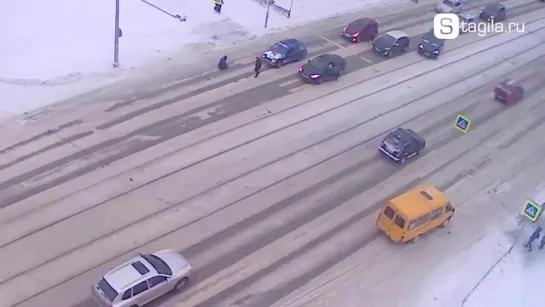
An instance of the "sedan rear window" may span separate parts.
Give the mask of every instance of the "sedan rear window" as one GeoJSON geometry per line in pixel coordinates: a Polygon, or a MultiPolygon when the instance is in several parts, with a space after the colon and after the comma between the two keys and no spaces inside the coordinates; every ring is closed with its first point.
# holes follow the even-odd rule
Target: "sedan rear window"
{"type": "Polygon", "coordinates": [[[117,297],[118,293],[103,277],[99,282],[98,285],[99,290],[100,290],[107,299],[111,302],[117,297]]]}
{"type": "Polygon", "coordinates": [[[404,218],[400,217],[401,216],[396,216],[395,220],[394,221],[396,225],[403,229],[405,225],[405,221],[404,218]]]}
{"type": "Polygon", "coordinates": [[[156,256],[152,254],[148,254],[146,255],[142,255],[142,257],[152,265],[159,274],[170,276],[172,275],[172,272],[170,268],[163,260],[156,256]]]}

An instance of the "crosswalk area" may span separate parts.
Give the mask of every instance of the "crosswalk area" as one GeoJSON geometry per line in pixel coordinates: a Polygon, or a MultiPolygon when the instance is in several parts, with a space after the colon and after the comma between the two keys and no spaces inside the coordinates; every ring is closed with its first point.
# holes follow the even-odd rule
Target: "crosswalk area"
{"type": "MultiPolygon", "coordinates": [[[[13,121],[0,152],[0,259],[9,264],[0,268],[0,307],[29,307],[48,306],[91,307],[90,288],[107,272],[135,255],[170,248],[183,254],[195,272],[183,292],[173,292],[149,305],[157,307],[239,307],[358,306],[363,300],[371,306],[394,306],[431,297],[414,280],[428,281],[435,269],[453,275],[445,267],[491,229],[508,232],[502,226],[521,209],[517,201],[542,183],[536,176],[545,170],[542,157],[545,82],[545,6],[538,1],[512,0],[505,3],[513,9],[509,20],[526,23],[527,33],[490,33],[483,37],[471,33],[448,42],[438,60],[430,60],[415,52],[416,41],[409,52],[387,59],[373,53],[370,42],[343,44],[336,30],[309,37],[310,53],[333,52],[347,59],[347,72],[336,81],[307,84],[297,74],[298,63],[266,70],[257,78],[252,77],[254,57],[235,61],[236,70],[197,76],[198,81],[180,80],[144,97],[106,101],[76,109],[51,110],[46,117],[24,122],[13,121]],[[431,184],[443,190],[457,211],[449,227],[424,235],[416,244],[393,244],[376,227],[377,215],[388,199],[421,184],[431,184]],[[411,128],[427,141],[422,154],[400,165],[377,151],[386,134],[397,127],[411,128]],[[524,100],[509,106],[493,100],[493,88],[507,77],[517,80],[525,89],[524,100]],[[458,113],[472,119],[470,131],[465,135],[452,126],[458,113]],[[500,184],[522,188],[495,193],[500,184]],[[392,287],[399,289],[399,295],[391,296],[392,287]],[[523,181],[525,172],[532,181],[523,181]]],[[[402,27],[414,42],[427,31],[434,14],[431,4],[406,11],[400,20],[383,12],[384,27],[402,27]]],[[[476,275],[456,282],[454,294],[437,294],[439,301],[458,301],[480,277],[476,275]]],[[[485,269],[495,258],[491,256],[470,262],[485,269]]],[[[470,5],[479,6],[488,1],[475,1],[470,5]]]]}

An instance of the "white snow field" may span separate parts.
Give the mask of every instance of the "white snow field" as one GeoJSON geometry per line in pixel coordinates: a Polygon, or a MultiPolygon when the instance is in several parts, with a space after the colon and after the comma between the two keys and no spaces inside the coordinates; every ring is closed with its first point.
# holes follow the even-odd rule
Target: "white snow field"
{"type": "Polygon", "coordinates": [[[120,26],[123,35],[120,39],[120,68],[112,68],[113,57],[115,1],[111,0],[19,0],[3,2],[0,12],[0,106],[0,118],[14,116],[115,82],[143,65],[168,65],[168,60],[188,56],[187,50],[205,50],[233,45],[270,33],[312,21],[382,3],[402,0],[341,0],[337,1],[317,0],[278,0],[276,5],[287,8],[293,7],[290,19],[272,8],[269,15],[268,28],[264,29],[265,7],[253,0],[226,0],[221,15],[214,14],[212,0],[120,0],[120,26]],[[183,22],[171,15],[187,16],[187,20],[183,22]]]}

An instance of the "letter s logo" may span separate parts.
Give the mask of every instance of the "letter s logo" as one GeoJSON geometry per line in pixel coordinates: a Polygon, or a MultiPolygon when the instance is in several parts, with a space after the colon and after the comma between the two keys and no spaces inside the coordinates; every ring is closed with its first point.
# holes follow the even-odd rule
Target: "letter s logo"
{"type": "Polygon", "coordinates": [[[455,14],[437,14],[434,18],[434,35],[439,39],[456,39],[459,35],[459,30],[460,22],[459,17],[455,14]]]}

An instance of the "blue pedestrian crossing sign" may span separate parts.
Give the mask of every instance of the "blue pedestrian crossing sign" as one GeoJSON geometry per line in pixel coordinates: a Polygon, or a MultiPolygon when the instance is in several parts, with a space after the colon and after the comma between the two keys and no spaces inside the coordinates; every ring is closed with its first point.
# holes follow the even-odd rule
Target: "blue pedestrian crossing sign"
{"type": "Polygon", "coordinates": [[[530,200],[528,200],[525,204],[521,213],[522,215],[526,217],[533,222],[535,222],[539,217],[543,208],[543,207],[537,204],[530,200]]]}
{"type": "Polygon", "coordinates": [[[456,128],[462,132],[465,133],[467,133],[471,124],[471,120],[465,116],[460,114],[458,114],[456,118],[455,124],[455,128],[456,128]]]}

